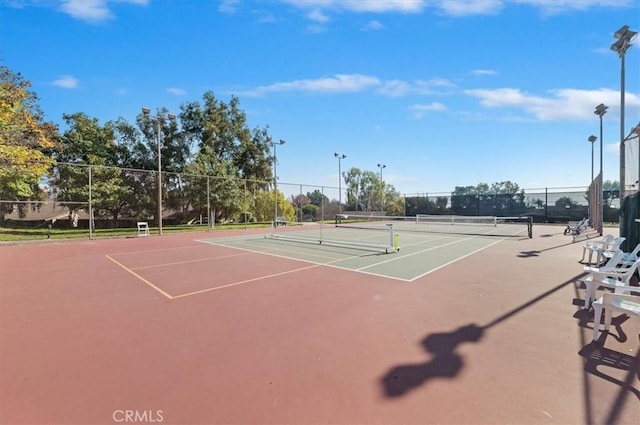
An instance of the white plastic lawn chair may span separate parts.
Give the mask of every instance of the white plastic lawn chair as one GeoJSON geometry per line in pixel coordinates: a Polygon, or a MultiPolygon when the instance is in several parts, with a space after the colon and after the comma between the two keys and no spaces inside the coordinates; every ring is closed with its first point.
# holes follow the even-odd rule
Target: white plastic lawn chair
{"type": "MultiPolygon", "coordinates": [[[[614,311],[622,313],[640,318],[640,296],[636,295],[616,293],[605,293],[602,297],[593,303],[594,309],[593,341],[597,341],[599,337],[600,330],[599,330],[602,317],[602,310],[604,309],[605,320],[604,321],[604,328],[607,332],[610,327],[612,319],[612,315],[614,311]]],[[[619,290],[632,291],[640,291],[640,287],[630,287],[626,288],[619,288],[619,290]]]]}
{"type": "Polygon", "coordinates": [[[629,291],[620,288],[630,288],[631,279],[640,265],[640,260],[637,260],[628,267],[616,267],[624,253],[620,251],[611,259],[609,263],[616,263],[612,266],[608,266],[598,268],[588,267],[584,267],[585,272],[589,273],[588,277],[581,280],[586,286],[584,307],[588,308],[595,299],[597,289],[602,287],[613,290],[617,293],[624,293],[629,291]]]}
{"type": "Polygon", "coordinates": [[[629,267],[630,266],[636,261],[640,258],[640,244],[638,244],[633,250],[633,251],[627,253],[623,253],[623,254],[618,263],[619,266],[629,267]]]}
{"type": "Polygon", "coordinates": [[[624,237],[615,237],[597,246],[593,246],[589,257],[591,263],[591,257],[594,252],[597,255],[595,264],[599,265],[605,262],[612,257],[615,253],[620,251],[620,247],[626,238],[624,237]]]}
{"type": "Polygon", "coordinates": [[[582,257],[580,261],[581,263],[585,261],[585,257],[587,252],[589,253],[588,264],[592,264],[592,260],[595,250],[600,248],[611,241],[614,237],[614,235],[605,235],[602,239],[592,240],[587,241],[583,246],[582,257]]]}

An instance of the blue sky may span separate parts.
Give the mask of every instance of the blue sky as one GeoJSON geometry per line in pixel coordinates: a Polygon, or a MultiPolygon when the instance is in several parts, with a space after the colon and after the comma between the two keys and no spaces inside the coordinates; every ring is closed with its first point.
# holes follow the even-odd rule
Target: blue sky
{"type": "MultiPolygon", "coordinates": [[[[620,57],[610,49],[615,31],[624,25],[640,31],[640,0],[96,0],[0,0],[0,61],[32,82],[47,119],[62,124],[62,113],[84,112],[104,122],[122,117],[132,122],[143,106],[179,111],[181,104],[199,99],[209,89],[226,102],[232,94],[238,96],[251,128],[268,126],[275,140],[284,139],[286,144],[277,148],[279,182],[338,186],[338,162],[333,153],[346,154],[341,170],[354,167],[379,173],[378,164],[384,164],[383,179],[403,193],[451,191],[454,187],[509,180],[526,189],[587,186],[591,176],[591,133],[599,137],[599,122],[593,108],[602,102],[610,107],[604,118],[604,180],[619,180],[620,100],[620,57]]],[[[637,37],[626,56],[626,133],[640,121],[640,51],[637,37]]],[[[595,168],[599,169],[599,144],[595,145],[595,168]]],[[[638,142],[629,156],[638,162],[638,142]]]]}

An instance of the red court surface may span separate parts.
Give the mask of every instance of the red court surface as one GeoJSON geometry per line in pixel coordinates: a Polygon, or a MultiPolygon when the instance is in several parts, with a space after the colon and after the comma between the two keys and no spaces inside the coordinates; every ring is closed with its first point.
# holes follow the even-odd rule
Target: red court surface
{"type": "Polygon", "coordinates": [[[410,282],[194,241],[228,234],[212,232],[122,239],[89,240],[0,246],[0,424],[103,424],[126,423],[211,424],[636,424],[640,415],[640,321],[616,316],[610,334],[603,334],[599,344],[590,343],[594,315],[580,307],[585,292],[580,282],[582,245],[562,235],[562,227],[536,226],[533,239],[504,240],[410,282]]]}

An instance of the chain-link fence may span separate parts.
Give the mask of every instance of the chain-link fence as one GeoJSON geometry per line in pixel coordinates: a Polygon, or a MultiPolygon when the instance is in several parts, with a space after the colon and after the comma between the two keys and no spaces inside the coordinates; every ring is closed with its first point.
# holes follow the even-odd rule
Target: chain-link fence
{"type": "MultiPolygon", "coordinates": [[[[395,215],[436,214],[482,216],[532,216],[536,222],[561,222],[576,221],[589,216],[589,192],[587,188],[552,188],[525,190],[512,194],[459,195],[448,193],[428,193],[406,194],[395,199],[381,190],[355,198],[343,188],[279,182],[274,192],[274,181],[260,181],[164,172],[159,175],[156,171],[73,164],[57,164],[51,174],[42,179],[39,188],[40,192],[32,200],[0,199],[0,227],[18,232],[22,229],[46,232],[68,229],[91,234],[94,230],[130,228],[135,230],[137,221],[147,221],[151,227],[170,226],[185,226],[209,228],[225,224],[278,223],[320,221],[332,220],[338,214],[348,210],[381,215],[392,210],[395,215]]],[[[620,204],[619,191],[604,191],[603,222],[618,222],[620,204]]]]}
{"type": "MultiPolygon", "coordinates": [[[[550,188],[526,190],[513,194],[454,195],[447,193],[436,193],[408,194],[404,195],[405,207],[405,215],[412,216],[417,214],[515,217],[522,216],[532,216],[535,222],[544,223],[565,223],[571,221],[577,221],[589,216],[589,192],[586,188],[550,188]]],[[[603,216],[604,222],[618,222],[620,205],[619,191],[604,191],[604,201],[603,216]]]]}

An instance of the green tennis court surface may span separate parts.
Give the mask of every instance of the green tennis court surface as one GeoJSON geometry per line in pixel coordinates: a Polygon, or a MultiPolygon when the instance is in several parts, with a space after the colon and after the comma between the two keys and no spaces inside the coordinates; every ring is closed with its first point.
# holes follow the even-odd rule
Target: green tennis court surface
{"type": "MultiPolygon", "coordinates": [[[[209,238],[198,241],[249,251],[366,273],[404,281],[413,281],[435,270],[502,241],[512,241],[522,244],[529,240],[527,225],[521,223],[500,227],[493,225],[466,225],[461,229],[454,226],[437,224],[434,231],[421,225],[416,229],[409,223],[398,224],[363,222],[343,227],[326,224],[310,224],[288,228],[279,228],[266,234],[226,238],[209,238]]],[[[521,250],[519,246],[513,249],[521,250]]]]}

